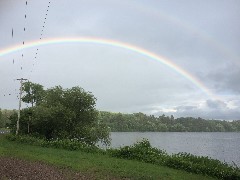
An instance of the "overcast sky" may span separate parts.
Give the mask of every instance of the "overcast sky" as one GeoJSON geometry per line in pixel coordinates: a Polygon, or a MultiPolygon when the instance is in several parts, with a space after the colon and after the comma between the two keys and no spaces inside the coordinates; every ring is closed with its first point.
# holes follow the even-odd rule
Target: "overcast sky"
{"type": "Polygon", "coordinates": [[[164,57],[186,71],[206,86],[214,96],[207,94],[192,82],[171,68],[142,54],[122,48],[92,43],[63,43],[24,49],[0,56],[0,108],[6,109],[18,108],[19,81],[14,80],[22,77],[41,84],[46,88],[60,85],[65,88],[80,86],[94,94],[97,99],[97,109],[106,111],[132,113],[137,112],[158,115],[164,114],[169,115],[173,114],[175,117],[186,116],[201,117],[209,119],[240,119],[240,0],[68,0],[40,0],[28,0],[26,5],[26,0],[0,0],[0,52],[16,45],[23,46],[33,41],[38,41],[56,38],[73,38],[88,37],[112,40],[133,45],[164,57]]]}

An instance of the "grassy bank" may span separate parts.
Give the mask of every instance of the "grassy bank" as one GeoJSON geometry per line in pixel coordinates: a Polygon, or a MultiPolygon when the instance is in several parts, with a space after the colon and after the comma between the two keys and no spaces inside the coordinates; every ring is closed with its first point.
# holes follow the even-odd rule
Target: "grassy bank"
{"type": "Polygon", "coordinates": [[[11,135],[6,136],[8,140],[30,145],[34,145],[44,147],[48,147],[60,149],[64,149],[74,151],[78,150],[78,151],[90,153],[106,155],[122,159],[135,160],[160,166],[164,166],[167,167],[186,171],[191,173],[200,174],[213,177],[220,179],[233,180],[238,180],[240,177],[240,170],[239,168],[208,157],[199,156],[195,156],[191,154],[185,153],[181,153],[169,155],[166,151],[162,150],[152,147],[150,143],[147,139],[137,142],[130,146],[126,146],[116,149],[105,149],[107,150],[99,149],[98,147],[81,142],[75,139],[61,139],[49,140],[23,135],[19,136],[11,135]]]}
{"type": "Polygon", "coordinates": [[[212,179],[212,178],[204,176],[188,173],[184,171],[176,170],[169,168],[146,163],[130,160],[119,159],[96,153],[89,153],[78,151],[69,151],[61,149],[47,148],[23,144],[6,140],[4,136],[0,136],[0,156],[12,156],[33,161],[41,161],[60,167],[69,168],[75,171],[79,171],[88,174],[92,174],[99,179],[125,178],[136,179],[177,179],[175,180],[184,179],[202,179],[200,180],[208,179],[212,179]]]}

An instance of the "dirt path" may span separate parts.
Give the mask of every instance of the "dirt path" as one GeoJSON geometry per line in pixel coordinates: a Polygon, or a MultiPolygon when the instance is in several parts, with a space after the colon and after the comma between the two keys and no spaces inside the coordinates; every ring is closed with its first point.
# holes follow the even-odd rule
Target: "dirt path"
{"type": "Polygon", "coordinates": [[[19,159],[10,157],[0,157],[0,180],[52,180],[58,180],[75,179],[84,180],[97,179],[93,176],[89,175],[87,176],[80,173],[74,173],[69,170],[65,169],[60,169],[47,164],[45,164],[41,162],[32,162],[19,159]]]}

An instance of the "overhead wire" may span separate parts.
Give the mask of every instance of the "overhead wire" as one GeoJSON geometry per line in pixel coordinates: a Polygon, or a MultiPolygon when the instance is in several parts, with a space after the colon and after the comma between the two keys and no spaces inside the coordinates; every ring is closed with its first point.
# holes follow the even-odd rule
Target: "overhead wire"
{"type": "MultiPolygon", "coordinates": [[[[39,39],[40,40],[44,39],[43,38],[44,32],[44,28],[46,28],[46,23],[47,17],[49,10],[51,1],[49,1],[48,4],[45,15],[42,26],[41,27],[41,31],[39,39]]],[[[39,49],[37,48],[35,52],[35,55],[33,60],[36,60],[34,61],[33,62],[32,69],[34,67],[37,60],[38,56],[39,49]]],[[[29,72],[32,73],[33,69],[29,72]]]]}
{"type": "MultiPolygon", "coordinates": [[[[25,1],[25,12],[23,18],[24,16],[24,22],[23,33],[24,33],[22,42],[22,46],[24,46],[26,42],[25,40],[27,33],[26,23],[28,15],[27,13],[28,1],[25,1]]],[[[49,1],[48,4],[45,15],[44,20],[43,18],[43,23],[40,36],[40,41],[43,37],[44,29],[46,27],[46,23],[49,10],[51,1],[49,1]]],[[[10,93],[2,94],[6,97],[7,96],[13,96],[11,95],[15,94],[17,99],[19,99],[19,93],[18,93],[16,88],[14,89],[15,93],[10,93]]],[[[25,58],[23,51],[21,55],[21,60],[19,66],[20,64],[20,70],[23,71],[23,66],[24,56],[25,58]]],[[[37,47],[34,57],[34,60],[36,60],[39,53],[38,54],[39,50],[37,47]]],[[[11,38],[14,39],[14,37],[15,31],[14,33],[14,29],[12,26],[11,33],[11,38]]],[[[15,58],[13,58],[12,63],[15,64],[15,58]]],[[[35,61],[33,61],[33,66],[35,65],[35,61]]],[[[32,73],[33,68],[30,72],[32,73]]],[[[15,83],[15,78],[14,81],[15,83]]]]}
{"type": "MultiPolygon", "coordinates": [[[[26,8],[28,4],[28,1],[26,1],[25,4],[26,4],[25,8],[24,21],[23,34],[24,32],[23,36],[23,40],[22,43],[23,47],[25,44],[25,40],[24,40],[26,36],[26,27],[24,26],[26,26],[27,12],[27,8],[26,8]]],[[[24,56],[22,53],[22,55],[21,68],[20,68],[22,72],[23,68],[24,56]]]]}
{"type": "MultiPolygon", "coordinates": [[[[27,16],[27,9],[25,6],[25,12],[23,18],[24,16],[24,20],[23,27],[24,25],[23,30],[24,35],[23,33],[22,46],[26,45],[25,44],[25,42],[26,34],[25,36],[26,30],[26,26],[25,28],[27,16]]],[[[18,65],[19,65],[18,68],[20,65],[20,69],[22,72],[23,68],[23,62],[24,58],[24,54],[22,51],[20,61],[18,65]]],[[[14,93],[8,93],[7,95],[10,96],[14,95],[15,94],[17,99],[19,98],[16,87],[14,91],[14,93]]],[[[12,26],[11,35],[12,39],[14,39],[14,29],[12,26]]],[[[13,65],[15,64],[15,59],[14,57],[12,61],[13,65]]],[[[28,4],[27,0],[25,3],[26,7],[28,4]]],[[[13,81],[15,82],[15,78],[13,81]]],[[[4,96],[6,96],[6,95],[5,93],[4,96]]]]}

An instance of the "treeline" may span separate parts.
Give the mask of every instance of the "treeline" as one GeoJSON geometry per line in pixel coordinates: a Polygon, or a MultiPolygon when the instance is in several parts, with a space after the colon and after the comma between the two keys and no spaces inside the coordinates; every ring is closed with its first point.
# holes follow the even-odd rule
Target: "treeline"
{"type": "Polygon", "coordinates": [[[171,117],[163,115],[157,117],[152,115],[148,115],[141,113],[126,114],[120,113],[114,113],[101,111],[99,114],[99,121],[103,122],[110,127],[112,132],[137,132],[135,131],[142,132],[182,132],[240,132],[240,120],[234,121],[207,120],[200,118],[187,117],[175,118],[171,115],[171,117]]]}
{"type": "MultiPolygon", "coordinates": [[[[99,111],[98,116],[98,122],[104,123],[106,125],[110,128],[112,132],[147,132],[145,131],[152,132],[240,132],[240,120],[231,121],[213,120],[207,120],[200,118],[187,117],[175,118],[172,116],[168,116],[162,115],[157,117],[152,115],[148,115],[141,113],[126,114],[122,113],[116,113],[101,111],[99,111]]],[[[9,117],[17,112],[16,110],[0,110],[0,128],[5,128],[10,125],[10,121],[9,117]]]]}
{"type": "Polygon", "coordinates": [[[15,111],[16,113],[16,110],[9,110],[3,109],[3,111],[0,107],[0,128],[6,128],[7,126],[10,122],[9,117],[13,114],[14,114],[15,111]]]}

